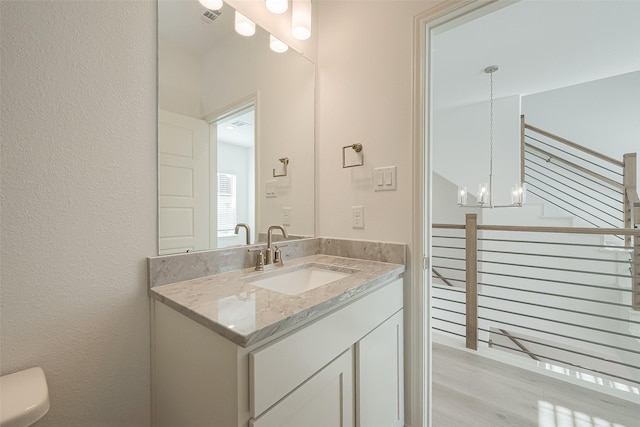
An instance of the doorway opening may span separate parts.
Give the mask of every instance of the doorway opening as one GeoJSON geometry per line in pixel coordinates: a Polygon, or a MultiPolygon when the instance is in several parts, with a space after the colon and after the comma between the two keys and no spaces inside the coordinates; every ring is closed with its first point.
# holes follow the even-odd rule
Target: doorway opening
{"type": "MultiPolygon", "coordinates": [[[[247,224],[250,230],[255,230],[255,104],[252,103],[211,124],[212,130],[211,135],[215,135],[215,141],[211,141],[217,149],[217,233],[215,237],[218,248],[240,245],[246,243],[246,237],[242,232],[235,234],[236,224],[247,224]]],[[[252,234],[250,243],[254,243],[254,238],[252,234]]]]}

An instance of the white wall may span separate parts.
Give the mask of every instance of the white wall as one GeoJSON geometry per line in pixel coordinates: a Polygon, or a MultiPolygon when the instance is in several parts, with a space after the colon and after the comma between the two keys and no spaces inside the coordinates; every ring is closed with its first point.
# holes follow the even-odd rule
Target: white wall
{"type": "MultiPolygon", "coordinates": [[[[614,158],[621,160],[624,153],[640,153],[640,71],[523,97],[522,108],[527,123],[543,129],[614,158]]],[[[640,188],[640,173],[638,173],[638,188],[640,188]]]]}
{"type": "Polygon", "coordinates": [[[1,232],[0,371],[4,374],[34,366],[43,366],[49,385],[51,409],[39,426],[149,426],[149,306],[146,290],[146,257],[157,253],[156,186],[155,3],[148,1],[68,1],[1,1],[0,10],[2,67],[0,75],[2,87],[1,232]]]}
{"type": "Polygon", "coordinates": [[[319,235],[410,243],[412,239],[412,149],[413,93],[413,17],[437,3],[432,1],[331,1],[318,3],[319,20],[317,115],[316,149],[317,231],[319,235]],[[372,167],[398,166],[398,191],[373,192],[372,167]],[[342,169],[342,147],[357,142],[363,143],[365,167],[342,169]],[[364,205],[364,230],[353,229],[351,225],[352,205],[364,205]]]}
{"type": "Polygon", "coordinates": [[[158,39],[158,67],[161,71],[158,75],[158,103],[161,109],[169,111],[190,117],[199,119],[203,117],[201,92],[202,78],[200,59],[186,51],[176,47],[166,40],[158,39]]]}
{"type": "MultiPolygon", "coordinates": [[[[489,141],[490,127],[490,107],[488,102],[476,104],[434,112],[433,127],[433,170],[458,186],[466,186],[469,193],[476,195],[480,182],[489,183],[490,145],[489,141]]],[[[520,99],[518,95],[494,100],[494,154],[493,171],[494,205],[511,204],[511,190],[520,180],[520,99]]]]}

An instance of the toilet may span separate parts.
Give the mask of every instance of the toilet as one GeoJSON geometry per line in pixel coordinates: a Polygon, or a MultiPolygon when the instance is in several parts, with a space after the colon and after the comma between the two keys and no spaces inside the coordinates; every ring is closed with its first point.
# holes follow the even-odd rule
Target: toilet
{"type": "Polygon", "coordinates": [[[39,366],[11,374],[5,375],[0,377],[0,427],[24,427],[32,425],[46,414],[50,407],[47,382],[43,371],[39,366]]]}

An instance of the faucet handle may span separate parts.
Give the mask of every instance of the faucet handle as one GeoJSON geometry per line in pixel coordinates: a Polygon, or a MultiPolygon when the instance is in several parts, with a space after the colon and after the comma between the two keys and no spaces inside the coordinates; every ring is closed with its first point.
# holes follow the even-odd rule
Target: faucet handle
{"type": "Polygon", "coordinates": [[[276,264],[283,265],[282,253],[281,252],[280,248],[286,247],[289,245],[279,245],[281,246],[275,245],[274,259],[274,263],[276,264]]]}
{"type": "Polygon", "coordinates": [[[248,252],[257,252],[255,270],[258,271],[263,271],[264,269],[265,262],[264,255],[262,251],[262,249],[252,249],[254,250],[249,249],[248,252]]]}

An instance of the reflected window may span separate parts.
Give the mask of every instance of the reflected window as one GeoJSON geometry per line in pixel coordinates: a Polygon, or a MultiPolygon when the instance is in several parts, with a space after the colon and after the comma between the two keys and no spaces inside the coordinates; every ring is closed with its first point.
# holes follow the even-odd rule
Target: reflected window
{"type": "Polygon", "coordinates": [[[217,173],[218,181],[218,237],[230,236],[234,235],[235,226],[237,222],[237,208],[236,185],[236,175],[225,173],[217,173]]]}

